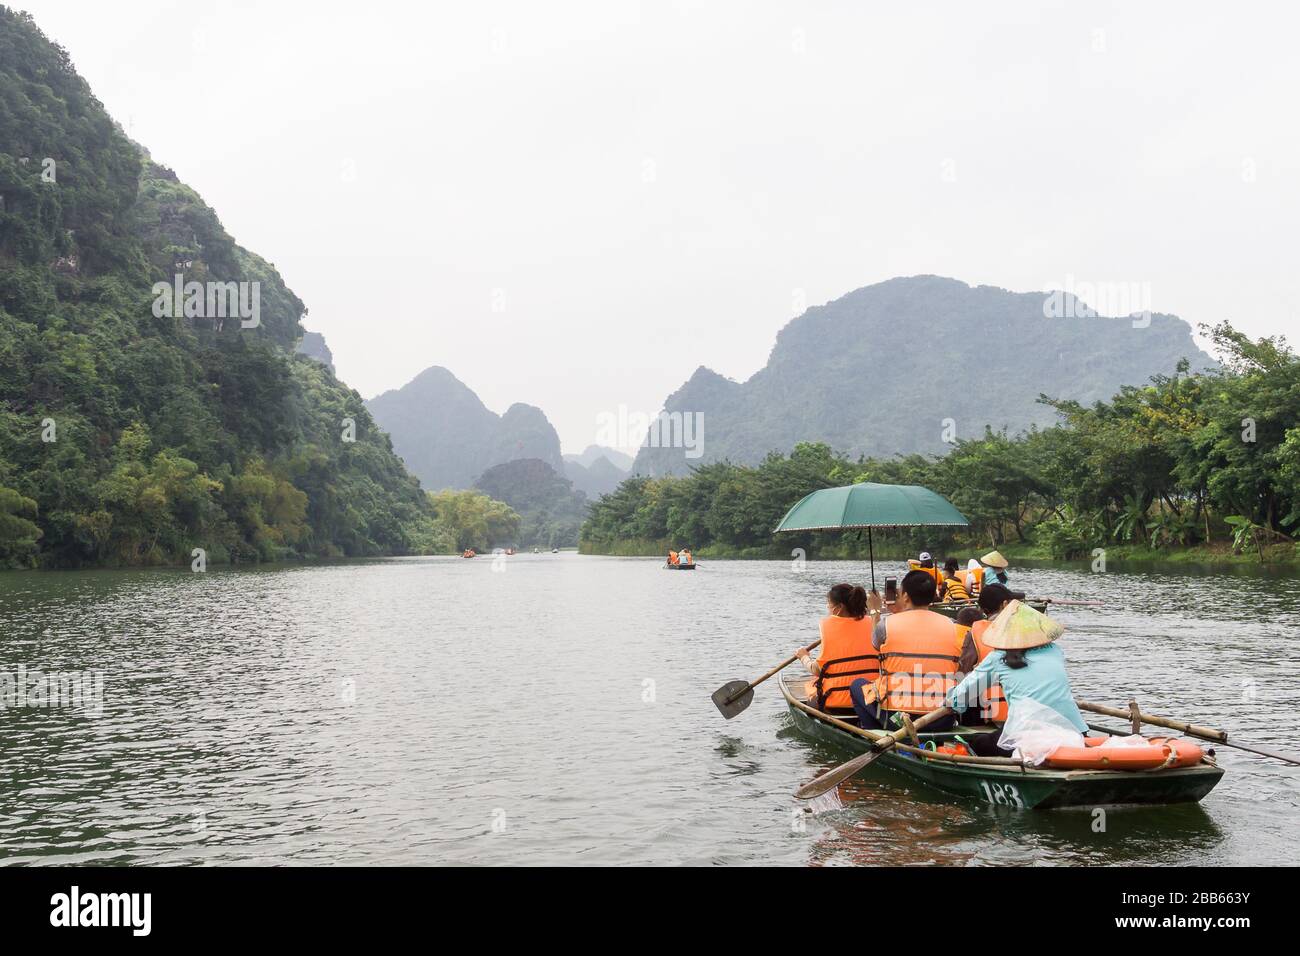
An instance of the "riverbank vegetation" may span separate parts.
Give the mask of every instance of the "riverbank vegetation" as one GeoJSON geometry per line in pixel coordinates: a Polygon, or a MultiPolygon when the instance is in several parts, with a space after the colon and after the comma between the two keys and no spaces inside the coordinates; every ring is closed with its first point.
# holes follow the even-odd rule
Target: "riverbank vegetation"
{"type": "Polygon", "coordinates": [[[468,549],[484,553],[496,546],[511,545],[519,541],[522,517],[508,505],[480,492],[469,490],[444,490],[429,495],[437,515],[437,529],[428,549],[428,553],[461,552],[468,549]]]}
{"type": "Polygon", "coordinates": [[[1213,557],[1289,562],[1300,560],[1293,534],[1300,521],[1300,360],[1280,339],[1251,340],[1225,323],[1208,330],[1224,367],[1211,372],[1190,373],[1186,364],[1142,387],[1126,387],[1110,401],[1089,406],[1043,398],[1061,416],[1059,425],[1012,436],[988,431],[980,438],[956,441],[948,455],[846,460],[823,444],[801,443],[788,454],[773,453],[756,468],[716,462],[699,467],[688,477],[632,477],[593,505],[582,531],[581,549],[590,553],[626,553],[629,541],[651,553],[688,545],[701,554],[788,556],[795,547],[821,557],[866,555],[867,541],[852,533],[773,536],[772,531],[791,505],[815,489],[863,481],[924,485],[946,496],[972,521],[968,530],[926,529],[875,535],[877,554],[1006,547],[1023,554],[1064,559],[1090,558],[1099,547],[1127,557],[1166,556],[1187,552],[1213,557]]]}

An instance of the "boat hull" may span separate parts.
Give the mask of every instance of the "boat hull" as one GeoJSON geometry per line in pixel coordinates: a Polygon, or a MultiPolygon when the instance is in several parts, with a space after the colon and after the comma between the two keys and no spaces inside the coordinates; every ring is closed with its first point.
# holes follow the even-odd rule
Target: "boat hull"
{"type": "MultiPolygon", "coordinates": [[[[1222,769],[1206,764],[1194,767],[1145,772],[1062,770],[953,762],[924,758],[892,749],[881,755],[872,765],[899,772],[943,791],[1011,809],[1095,808],[1099,806],[1145,804],[1173,804],[1199,801],[1215,787],[1223,775],[1222,769]]],[[[806,736],[851,753],[864,753],[872,744],[868,737],[839,727],[792,694],[785,680],[780,683],[796,728],[806,736]]]]}
{"type": "Polygon", "coordinates": [[[696,565],[693,563],[689,564],[677,564],[679,565],[666,564],[663,566],[667,569],[672,570],[690,571],[695,569],[696,565]]]}

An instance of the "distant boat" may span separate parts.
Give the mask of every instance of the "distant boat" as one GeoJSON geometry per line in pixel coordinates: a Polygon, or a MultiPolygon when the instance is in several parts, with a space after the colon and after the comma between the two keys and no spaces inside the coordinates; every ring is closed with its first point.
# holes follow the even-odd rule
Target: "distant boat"
{"type": "Polygon", "coordinates": [[[477,556],[475,551],[472,549],[466,549],[461,556],[464,558],[472,558],[477,556]]]}
{"type": "Polygon", "coordinates": [[[538,547],[534,547],[532,551],[533,554],[539,554],[541,553],[539,548],[538,547]]]}
{"type": "Polygon", "coordinates": [[[555,554],[559,553],[559,549],[557,548],[552,548],[552,549],[551,553],[555,554]]]}

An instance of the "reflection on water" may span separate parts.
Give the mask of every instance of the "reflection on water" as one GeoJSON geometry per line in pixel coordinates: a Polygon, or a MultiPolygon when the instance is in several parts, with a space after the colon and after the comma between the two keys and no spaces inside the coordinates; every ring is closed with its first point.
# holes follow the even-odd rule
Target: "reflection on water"
{"type": "MultiPolygon", "coordinates": [[[[6,772],[0,783],[0,859],[9,863],[512,863],[1051,864],[1296,863],[1300,818],[1297,770],[1224,748],[1218,754],[1228,775],[1201,805],[1110,809],[1101,833],[1089,811],[1015,812],[945,795],[878,765],[840,789],[841,808],[809,813],[792,790],[847,755],[794,733],[774,681],[759,690],[749,710],[729,723],[718,717],[708,695],[727,679],[756,676],[813,636],[827,586],[864,575],[860,564],[812,562],[799,574],[786,562],[708,562],[692,575],[665,573],[657,560],[515,555],[499,573],[490,561],[433,558],[196,574],[170,571],[0,575],[0,670],[104,671],[103,715],[75,707],[9,708],[0,713],[6,772]]],[[[1147,710],[1225,727],[1244,742],[1296,751],[1292,719],[1300,703],[1295,581],[1257,574],[1162,569],[1132,573],[1013,568],[1014,584],[1036,595],[1109,602],[1110,608],[1059,610],[1076,691],[1094,700],[1120,704],[1135,695],[1147,710]]]]}

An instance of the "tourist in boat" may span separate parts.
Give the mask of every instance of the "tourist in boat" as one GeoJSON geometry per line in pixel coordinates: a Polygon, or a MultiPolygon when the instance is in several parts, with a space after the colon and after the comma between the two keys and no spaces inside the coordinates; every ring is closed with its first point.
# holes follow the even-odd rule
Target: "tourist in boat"
{"type": "Polygon", "coordinates": [[[693,563],[693,559],[691,551],[688,549],[683,549],[680,555],[680,560],[682,564],[689,565],[693,563]]]}
{"type": "Polygon", "coordinates": [[[909,559],[908,564],[910,570],[922,570],[931,576],[935,582],[937,588],[941,587],[943,582],[943,572],[937,565],[930,552],[922,551],[917,559],[909,559]]]}
{"type": "Polygon", "coordinates": [[[955,558],[948,558],[944,566],[944,578],[941,586],[940,595],[942,601],[949,602],[968,602],[972,600],[971,594],[966,587],[963,579],[959,572],[959,561],[955,558]]]}
{"type": "MultiPolygon", "coordinates": [[[[1002,585],[991,585],[981,594],[978,606],[966,607],[959,612],[956,620],[959,628],[966,628],[975,647],[977,663],[981,662],[993,651],[981,639],[994,617],[1012,601],[1011,592],[1002,585]]],[[[987,689],[981,688],[980,700],[958,716],[962,725],[979,725],[991,722],[1000,724],[1006,720],[1007,710],[1005,697],[1000,686],[993,682],[987,689]]]]}
{"type": "MultiPolygon", "coordinates": [[[[987,624],[982,611],[977,605],[967,605],[958,612],[956,619],[957,630],[965,648],[968,639],[974,644],[976,652],[976,662],[981,659],[979,642],[973,637],[972,628],[976,623],[987,624]]],[[[981,714],[979,708],[971,707],[966,712],[958,714],[958,723],[964,725],[977,725],[985,723],[985,719],[981,714]]]]}
{"type": "Polygon", "coordinates": [[[976,623],[985,621],[985,616],[979,606],[975,605],[970,605],[961,609],[958,613],[956,619],[956,623],[959,628],[964,628],[969,631],[976,623]]]}
{"type": "MultiPolygon", "coordinates": [[[[972,625],[972,632],[978,644],[979,638],[995,617],[1011,603],[1013,596],[1010,590],[1004,585],[990,583],[981,594],[978,604],[984,620],[978,621],[972,625]]],[[[987,648],[980,653],[981,662],[987,655],[987,648]]]]}
{"type": "MultiPolygon", "coordinates": [[[[1065,656],[1055,642],[1064,630],[1061,625],[1022,602],[1012,599],[1010,591],[1001,585],[988,585],[981,597],[981,607],[986,611],[1000,604],[996,618],[972,635],[981,647],[988,648],[987,656],[945,695],[945,703],[959,711],[980,704],[981,696],[988,700],[986,689],[996,684],[1005,696],[1007,720],[1012,719],[1020,702],[1034,701],[1055,711],[1081,734],[1087,734],[1088,727],[1074,700],[1066,669],[1065,656]]],[[[965,739],[974,752],[981,755],[1009,756],[1011,752],[998,746],[1001,730],[992,733],[973,735],[965,739]]]]}
{"type": "MultiPolygon", "coordinates": [[[[942,705],[944,692],[957,685],[961,673],[970,670],[976,663],[975,647],[969,634],[962,635],[953,620],[929,609],[938,595],[935,580],[925,569],[914,569],[903,577],[892,614],[881,615],[883,601],[875,590],[868,597],[868,606],[873,621],[872,644],[880,652],[882,675],[873,686],[861,677],[850,684],[850,696],[861,727],[871,729],[892,729],[895,713],[924,714],[942,705]]],[[[956,722],[955,715],[949,715],[929,726],[934,730],[950,729],[956,722]]]]}
{"type": "Polygon", "coordinates": [[[817,707],[823,710],[828,708],[847,709],[852,706],[848,686],[856,679],[875,680],[880,672],[878,652],[872,642],[873,620],[867,616],[868,596],[863,587],[842,583],[831,588],[826,595],[827,616],[820,620],[821,645],[818,659],[813,660],[804,648],[795,653],[815,679],[817,707]]]}
{"type": "MultiPolygon", "coordinates": [[[[992,622],[1016,597],[1008,588],[1000,584],[990,584],[981,595],[979,601],[980,615],[982,619],[974,621],[971,626],[971,634],[977,653],[977,661],[981,663],[995,650],[983,641],[983,636],[992,622]]],[[[1004,690],[995,682],[986,682],[989,686],[981,688],[978,706],[970,708],[963,717],[962,724],[976,724],[990,722],[1000,725],[1006,721],[1008,714],[1008,707],[1004,690]]],[[[991,747],[996,739],[985,742],[991,747]]]]}
{"type": "Polygon", "coordinates": [[[1009,581],[1006,570],[1010,563],[998,550],[993,550],[979,559],[985,569],[984,578],[985,585],[994,583],[1008,585],[1009,581]]]}
{"type": "Polygon", "coordinates": [[[673,550],[668,551],[667,563],[670,565],[675,566],[680,563],[678,551],[673,550]]]}
{"type": "Polygon", "coordinates": [[[967,590],[973,597],[977,596],[984,583],[984,568],[976,558],[970,558],[963,576],[963,582],[967,590]]]}

